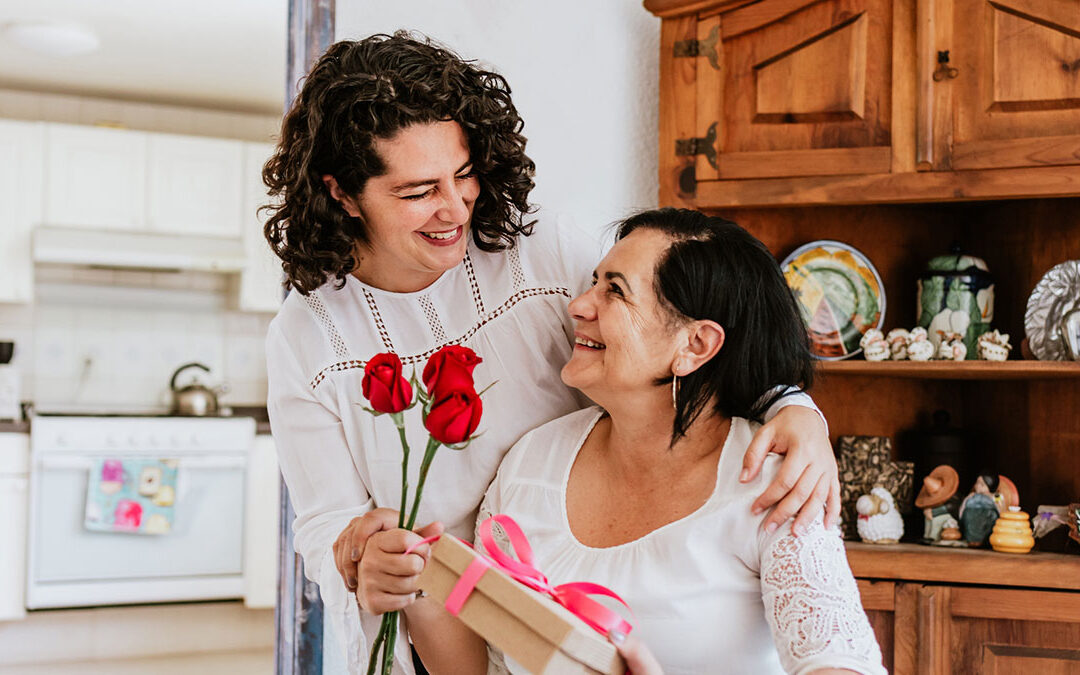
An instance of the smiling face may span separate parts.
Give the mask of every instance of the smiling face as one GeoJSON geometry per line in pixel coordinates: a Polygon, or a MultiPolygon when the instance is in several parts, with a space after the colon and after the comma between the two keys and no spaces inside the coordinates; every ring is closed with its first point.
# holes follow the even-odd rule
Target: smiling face
{"type": "Polygon", "coordinates": [[[358,199],[342,198],[341,203],[349,214],[363,219],[368,238],[367,244],[358,244],[359,262],[353,274],[367,284],[387,291],[410,292],[425,288],[463,260],[470,235],[469,223],[480,188],[477,177],[473,174],[467,138],[459,124],[450,120],[407,127],[390,138],[375,140],[375,150],[386,166],[385,174],[368,179],[358,199]]]}
{"type": "Polygon", "coordinates": [[[592,288],[570,302],[569,309],[575,321],[575,345],[572,357],[560,372],[564,383],[580,390],[602,406],[614,396],[657,390],[656,379],[671,376],[673,364],[679,355],[684,328],[673,321],[669,311],[662,306],[654,290],[654,271],[659,255],[670,246],[670,238],[659,232],[644,228],[635,231],[616,243],[595,270],[592,288]]]}

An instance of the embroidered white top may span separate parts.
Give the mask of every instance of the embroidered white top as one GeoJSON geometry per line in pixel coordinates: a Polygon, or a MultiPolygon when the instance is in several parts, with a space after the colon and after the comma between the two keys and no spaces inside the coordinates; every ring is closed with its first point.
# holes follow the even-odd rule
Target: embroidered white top
{"type": "MultiPolygon", "coordinates": [[[[348,650],[347,661],[354,668],[378,629],[379,617],[360,616],[334,565],[332,544],[351,519],[377,506],[399,508],[401,457],[397,431],[388,417],[374,418],[362,409],[361,383],[365,359],[388,350],[400,355],[407,373],[421,370],[428,356],[445,344],[466,344],[484,360],[473,373],[478,387],[496,383],[483,399],[482,435],[462,452],[441,448],[432,466],[417,523],[441,520],[452,534],[471,540],[478,506],[506,451],[527,431],[589,403],[561,382],[559,372],[572,353],[573,327],[566,308],[570,299],[587,284],[603,250],[594,240],[558,219],[541,216],[532,236],[520,237],[515,248],[488,254],[471,244],[465,260],[423,291],[395,294],[365,285],[350,275],[340,289],[330,282],[307,296],[291,293],[270,326],[267,341],[269,383],[268,408],[280,464],[295,511],[294,544],[303,557],[307,576],[320,584],[326,620],[348,650]]],[[[407,429],[412,450],[410,485],[415,485],[426,434],[415,411],[407,429]]],[[[399,640],[395,672],[413,673],[406,640],[399,640]]],[[[770,409],[768,418],[790,403],[814,407],[807,394],[783,398],[770,409]]]]}
{"type": "MultiPolygon", "coordinates": [[[[759,425],[735,417],[718,462],[715,490],[706,503],[691,514],[631,542],[608,548],[593,548],[580,543],[571,532],[565,506],[566,484],[581,445],[603,413],[595,406],[567,415],[525,435],[507,454],[482,504],[480,518],[505,512],[517,521],[533,548],[535,565],[555,584],[584,581],[606,585],[625,599],[632,609],[635,634],[652,650],[668,675],[706,673],[806,673],[824,667],[845,668],[868,674],[884,674],[880,651],[861,603],[838,530],[825,531],[820,517],[803,537],[792,536],[790,521],[770,535],[761,528],[765,515],[752,517],[749,506],[777,472],[781,458],[770,454],[758,478],[744,485],[738,482],[744,452],[759,425]]],[[[493,652],[493,673],[508,665],[510,672],[520,672],[514,663],[493,652]]]]}

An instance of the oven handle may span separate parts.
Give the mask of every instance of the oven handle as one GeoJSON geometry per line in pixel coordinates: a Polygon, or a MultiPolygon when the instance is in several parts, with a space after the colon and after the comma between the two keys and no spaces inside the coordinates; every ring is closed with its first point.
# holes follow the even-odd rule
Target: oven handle
{"type": "MultiPolygon", "coordinates": [[[[247,458],[242,456],[220,457],[178,458],[178,469],[182,471],[189,470],[246,468],[247,458]]],[[[43,469],[83,469],[88,470],[93,467],[94,459],[86,457],[58,456],[39,457],[36,464],[43,469]]],[[[108,457],[112,459],[145,459],[138,457],[108,457]]]]}

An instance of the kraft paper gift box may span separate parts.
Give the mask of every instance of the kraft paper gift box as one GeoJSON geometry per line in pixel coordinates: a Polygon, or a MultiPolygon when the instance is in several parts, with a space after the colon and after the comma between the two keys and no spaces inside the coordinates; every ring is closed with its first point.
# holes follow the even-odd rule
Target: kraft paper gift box
{"type": "MultiPolygon", "coordinates": [[[[622,675],[626,672],[625,665],[615,648],[606,638],[552,599],[519,583],[497,568],[491,567],[485,571],[459,612],[458,618],[481,637],[532,673],[576,673],[622,675]]],[[[445,603],[461,576],[479,554],[466,544],[451,536],[444,536],[433,544],[431,556],[420,578],[420,587],[437,601],[445,603]]]]}

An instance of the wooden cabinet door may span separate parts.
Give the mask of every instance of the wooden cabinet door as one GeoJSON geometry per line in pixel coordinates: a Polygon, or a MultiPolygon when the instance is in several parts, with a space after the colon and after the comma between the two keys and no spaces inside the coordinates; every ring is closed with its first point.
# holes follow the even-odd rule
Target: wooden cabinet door
{"type": "Polygon", "coordinates": [[[243,145],[241,141],[160,134],[152,134],[149,141],[148,224],[151,230],[180,234],[196,234],[229,237],[239,237],[241,230],[243,191],[243,145]]]}
{"type": "Polygon", "coordinates": [[[31,252],[31,231],[41,218],[43,133],[41,123],[0,120],[0,154],[6,161],[0,163],[0,302],[31,303],[33,294],[33,270],[31,252]]]}
{"type": "Polygon", "coordinates": [[[950,83],[953,88],[954,121],[952,166],[955,170],[1080,164],[1080,3],[1075,0],[944,0],[953,3],[952,38],[938,49],[948,49],[955,74],[950,83]]]}
{"type": "Polygon", "coordinates": [[[44,223],[52,225],[114,229],[142,229],[145,223],[146,161],[146,133],[84,126],[49,124],[46,128],[46,182],[44,223]]]}
{"type": "Polygon", "coordinates": [[[714,16],[699,18],[696,27],[699,44],[696,68],[696,136],[708,139],[715,147],[716,155],[696,157],[696,180],[729,180],[799,176],[890,173],[892,155],[892,84],[893,0],[766,0],[737,6],[714,16]]]}

